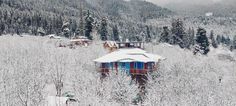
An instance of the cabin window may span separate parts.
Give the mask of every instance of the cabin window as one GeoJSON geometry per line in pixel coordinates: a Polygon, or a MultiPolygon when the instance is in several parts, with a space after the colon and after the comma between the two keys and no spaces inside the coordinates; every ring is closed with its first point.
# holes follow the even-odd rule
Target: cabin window
{"type": "Polygon", "coordinates": [[[144,68],[144,64],[141,62],[136,62],[134,65],[135,69],[143,69],[144,68]]]}
{"type": "Polygon", "coordinates": [[[144,66],[143,63],[139,62],[137,62],[137,68],[139,69],[143,69],[144,66]]]}
{"type": "Polygon", "coordinates": [[[109,65],[111,64],[107,63],[102,63],[101,68],[109,68],[109,65]]]}
{"type": "Polygon", "coordinates": [[[125,63],[121,63],[122,70],[123,69],[125,69],[125,65],[126,67],[125,63]]]}

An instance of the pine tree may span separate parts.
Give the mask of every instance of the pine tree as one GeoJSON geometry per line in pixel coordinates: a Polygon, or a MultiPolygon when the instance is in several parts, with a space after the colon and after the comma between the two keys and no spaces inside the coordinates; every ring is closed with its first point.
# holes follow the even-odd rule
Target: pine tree
{"type": "Polygon", "coordinates": [[[214,37],[214,34],[213,29],[210,34],[211,45],[215,48],[219,47],[218,46],[216,41],[214,37]]]}
{"type": "Polygon", "coordinates": [[[230,46],[231,42],[231,38],[230,40],[229,36],[224,40],[226,40],[225,43],[227,46],[230,46]]]}
{"type": "Polygon", "coordinates": [[[3,3],[3,0],[0,0],[0,7],[3,3]]]}
{"type": "Polygon", "coordinates": [[[102,18],[100,30],[101,40],[104,41],[108,40],[108,39],[107,36],[108,38],[108,34],[107,25],[108,25],[107,22],[106,18],[102,18]]]}
{"type": "Polygon", "coordinates": [[[190,48],[194,41],[194,35],[191,33],[193,33],[191,28],[190,27],[187,34],[184,34],[183,39],[183,43],[185,48],[190,49],[190,48]],[[193,36],[192,37],[192,35],[193,35],[193,36]]]}
{"type": "Polygon", "coordinates": [[[88,9],[87,15],[85,21],[85,35],[88,39],[92,40],[93,38],[91,34],[93,26],[94,19],[92,18],[89,10],[88,9]]]}
{"type": "Polygon", "coordinates": [[[83,11],[83,7],[82,0],[80,0],[80,16],[79,29],[80,36],[84,36],[84,20],[83,11]]]}
{"type": "Polygon", "coordinates": [[[221,38],[221,42],[222,44],[226,44],[226,39],[223,35],[221,38]]]}
{"type": "Polygon", "coordinates": [[[222,39],[223,38],[219,35],[218,34],[216,40],[218,45],[221,44],[222,39]]]}
{"type": "Polygon", "coordinates": [[[68,38],[70,37],[70,28],[69,30],[70,23],[67,21],[65,21],[62,26],[63,37],[64,36],[68,38]]]}
{"type": "Polygon", "coordinates": [[[169,37],[170,39],[169,35],[170,37],[170,32],[169,34],[170,31],[166,25],[164,28],[163,26],[163,32],[162,32],[160,37],[159,42],[164,42],[169,43],[170,41],[169,37]]]}
{"type": "Polygon", "coordinates": [[[233,45],[233,49],[236,49],[236,35],[235,35],[232,42],[233,42],[232,45],[233,45]]]}
{"type": "Polygon", "coordinates": [[[120,41],[119,35],[119,31],[117,25],[116,25],[112,28],[114,40],[116,41],[120,41]]]}
{"type": "Polygon", "coordinates": [[[230,46],[230,51],[233,51],[234,49],[233,45],[230,46]]]}
{"type": "Polygon", "coordinates": [[[175,20],[172,22],[172,34],[176,35],[174,37],[174,44],[178,44],[182,49],[184,46],[183,42],[184,44],[183,39],[184,35],[186,34],[184,30],[183,21],[182,21],[179,19],[175,20]]]}
{"type": "Polygon", "coordinates": [[[194,53],[195,54],[199,52],[205,55],[210,51],[209,48],[209,43],[208,39],[206,35],[206,30],[202,28],[198,28],[197,33],[196,39],[196,43],[194,53]]]}
{"type": "Polygon", "coordinates": [[[145,36],[146,40],[145,38],[146,42],[151,42],[151,35],[149,26],[146,26],[146,38],[145,36]]]}
{"type": "Polygon", "coordinates": [[[190,37],[190,45],[193,46],[195,42],[195,33],[193,28],[191,28],[190,33],[191,34],[190,37]]]}

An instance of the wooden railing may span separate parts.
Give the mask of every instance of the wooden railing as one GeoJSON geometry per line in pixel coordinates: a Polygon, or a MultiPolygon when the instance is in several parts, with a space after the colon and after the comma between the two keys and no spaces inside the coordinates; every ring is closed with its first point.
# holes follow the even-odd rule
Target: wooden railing
{"type": "MultiPolygon", "coordinates": [[[[132,69],[128,70],[128,72],[129,74],[134,75],[146,75],[147,73],[157,71],[156,69],[132,69]]],[[[111,72],[116,72],[114,73],[123,72],[121,71],[126,72],[127,72],[127,70],[125,69],[118,69],[120,68],[116,69],[104,68],[97,68],[97,71],[105,74],[109,74],[111,72]]]]}

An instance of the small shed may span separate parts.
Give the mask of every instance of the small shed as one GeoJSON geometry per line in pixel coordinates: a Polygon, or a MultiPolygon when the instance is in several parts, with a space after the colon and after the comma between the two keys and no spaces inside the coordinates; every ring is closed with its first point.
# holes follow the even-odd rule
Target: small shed
{"type": "Polygon", "coordinates": [[[164,58],[158,55],[152,54],[145,51],[141,49],[137,48],[125,48],[123,49],[119,49],[113,52],[94,60],[98,72],[100,72],[103,77],[107,76],[108,74],[112,72],[117,73],[122,72],[126,73],[134,78],[139,78],[137,77],[144,78],[141,76],[145,76],[149,73],[157,70],[159,62],[164,59],[164,58]]]}

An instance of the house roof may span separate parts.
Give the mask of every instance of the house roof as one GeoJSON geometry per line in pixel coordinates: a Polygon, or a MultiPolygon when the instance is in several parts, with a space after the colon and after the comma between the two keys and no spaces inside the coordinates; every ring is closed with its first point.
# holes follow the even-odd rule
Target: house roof
{"type": "Polygon", "coordinates": [[[119,62],[146,62],[144,63],[151,62],[159,62],[159,61],[164,59],[164,58],[158,55],[148,53],[145,51],[141,49],[137,48],[131,48],[133,49],[128,48],[130,49],[120,49],[111,53],[94,60],[95,62],[102,63],[119,62]]]}
{"type": "Polygon", "coordinates": [[[107,41],[103,43],[106,44],[110,47],[118,47],[117,43],[114,41],[107,41]]]}

